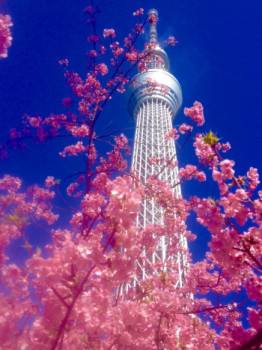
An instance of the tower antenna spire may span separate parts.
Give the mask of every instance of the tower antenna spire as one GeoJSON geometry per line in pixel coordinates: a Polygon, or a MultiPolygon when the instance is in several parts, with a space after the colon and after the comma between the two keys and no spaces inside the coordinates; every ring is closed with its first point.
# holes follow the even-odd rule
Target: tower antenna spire
{"type": "Polygon", "coordinates": [[[149,42],[152,42],[157,43],[157,30],[156,26],[158,18],[158,11],[155,9],[150,9],[148,12],[148,16],[150,28],[149,33],[149,42]]]}

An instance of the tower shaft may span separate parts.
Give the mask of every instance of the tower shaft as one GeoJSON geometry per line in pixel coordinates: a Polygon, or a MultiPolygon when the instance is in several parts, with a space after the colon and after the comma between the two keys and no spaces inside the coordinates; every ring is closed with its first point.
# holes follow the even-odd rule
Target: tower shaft
{"type": "MultiPolygon", "coordinates": [[[[150,33],[149,34],[150,42],[155,44],[149,53],[150,59],[146,64],[148,69],[137,74],[134,78],[128,92],[128,109],[136,123],[136,129],[132,162],[132,169],[138,176],[142,183],[146,184],[149,177],[153,176],[164,182],[169,184],[172,189],[173,193],[177,198],[181,198],[181,191],[179,183],[175,143],[173,138],[168,138],[167,135],[172,129],[172,120],[176,115],[182,103],[182,94],[180,86],[177,80],[168,72],[169,68],[169,62],[167,54],[160,47],[157,42],[156,21],[152,16],[157,16],[157,10],[149,10],[150,33]],[[152,82],[154,82],[152,90],[152,82]]],[[[179,232],[174,232],[173,242],[169,235],[158,237],[157,249],[153,253],[149,253],[145,248],[143,254],[145,258],[137,260],[137,273],[134,281],[134,285],[139,284],[140,280],[146,279],[152,274],[159,274],[168,264],[169,260],[175,261],[178,278],[176,284],[182,286],[185,272],[184,269],[186,257],[183,253],[170,254],[169,249],[175,241],[181,248],[186,248],[187,244],[186,239],[179,232]],[[161,262],[159,270],[157,262],[161,262]]],[[[153,199],[144,199],[141,204],[141,208],[137,220],[137,224],[141,229],[145,229],[147,225],[159,225],[164,226],[163,208],[153,199]]]]}
{"type": "MultiPolygon", "coordinates": [[[[176,164],[177,159],[175,145],[173,138],[166,139],[166,135],[172,130],[172,111],[168,103],[158,98],[150,98],[143,102],[138,109],[136,118],[137,122],[136,125],[135,142],[132,163],[132,168],[138,175],[142,183],[146,183],[148,177],[155,175],[159,179],[167,183],[171,186],[176,197],[181,198],[181,190],[178,178],[178,170],[176,164]],[[170,162],[170,166],[165,165],[170,162]]],[[[151,265],[160,261],[164,263],[170,259],[174,259],[174,256],[168,254],[168,249],[171,243],[170,238],[163,236],[159,238],[156,251],[151,256],[146,251],[142,252],[146,255],[146,264],[141,260],[137,261],[138,270],[135,280],[138,284],[140,279],[147,279],[153,270],[146,268],[145,265],[151,265]]],[[[145,229],[148,224],[157,225],[163,225],[164,223],[162,212],[164,210],[152,199],[147,199],[142,201],[140,211],[137,220],[137,224],[141,229],[145,229]]],[[[183,254],[179,254],[175,257],[178,271],[178,279],[177,284],[181,286],[183,282],[184,276],[183,268],[185,264],[183,254]]],[[[183,236],[178,238],[178,243],[181,247],[186,248],[187,244],[183,236]]],[[[155,273],[161,272],[154,268],[155,273]]]]}

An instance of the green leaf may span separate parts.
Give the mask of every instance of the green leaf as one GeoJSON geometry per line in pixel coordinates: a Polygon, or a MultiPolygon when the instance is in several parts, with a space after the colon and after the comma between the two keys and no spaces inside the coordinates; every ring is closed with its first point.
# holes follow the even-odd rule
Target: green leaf
{"type": "Polygon", "coordinates": [[[219,141],[220,139],[210,130],[211,131],[207,134],[203,136],[203,141],[211,146],[212,146],[216,145],[219,141]]]}

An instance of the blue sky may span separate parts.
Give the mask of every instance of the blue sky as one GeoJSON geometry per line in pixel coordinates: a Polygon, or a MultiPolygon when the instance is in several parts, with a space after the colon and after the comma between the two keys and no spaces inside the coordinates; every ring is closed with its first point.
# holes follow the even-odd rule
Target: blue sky
{"type": "MultiPolygon", "coordinates": [[[[196,99],[204,105],[206,123],[201,132],[207,132],[211,129],[224,141],[230,141],[232,148],[227,157],[236,161],[236,175],[244,175],[251,165],[262,171],[261,103],[262,59],[261,41],[262,33],[261,18],[262,2],[258,0],[240,0],[220,1],[216,0],[152,1],[143,0],[126,2],[118,0],[105,1],[100,0],[95,3],[101,10],[98,20],[98,31],[104,28],[115,28],[120,42],[131,29],[134,23],[133,12],[141,7],[147,11],[151,8],[157,8],[159,13],[158,31],[160,43],[172,34],[180,42],[176,47],[167,49],[171,65],[171,71],[178,79],[182,87],[184,103],[183,107],[192,105],[196,99]]],[[[19,126],[24,113],[31,115],[38,113],[42,116],[48,116],[50,112],[58,113],[65,112],[60,101],[71,94],[64,81],[63,72],[57,61],[68,57],[71,69],[84,76],[86,65],[85,52],[89,49],[87,39],[89,28],[86,24],[83,9],[88,5],[87,1],[58,0],[51,2],[44,0],[31,0],[23,1],[4,0],[0,6],[0,13],[10,14],[15,24],[12,28],[13,44],[9,51],[9,58],[0,61],[0,104],[1,108],[0,125],[0,142],[5,141],[8,136],[8,129],[19,126]]],[[[64,147],[58,141],[49,144],[31,147],[22,152],[12,152],[7,160],[1,161],[0,174],[8,173],[21,177],[27,185],[37,182],[43,183],[46,176],[51,175],[60,178],[80,166],[74,158],[67,161],[56,155],[64,147]]],[[[107,107],[100,122],[101,127],[111,121],[112,129],[129,128],[128,137],[133,138],[134,124],[126,110],[124,96],[120,95],[113,99],[107,107]]],[[[185,197],[196,194],[216,196],[214,185],[209,182],[203,186],[193,182],[181,188],[185,197]]],[[[196,226],[192,226],[200,238],[192,247],[196,260],[203,255],[208,237],[207,233],[196,226]]],[[[179,156],[180,166],[195,162],[190,144],[179,156]]],[[[181,110],[174,123],[178,124],[185,121],[181,110]]],[[[139,42],[141,48],[147,36],[139,42]]]]}

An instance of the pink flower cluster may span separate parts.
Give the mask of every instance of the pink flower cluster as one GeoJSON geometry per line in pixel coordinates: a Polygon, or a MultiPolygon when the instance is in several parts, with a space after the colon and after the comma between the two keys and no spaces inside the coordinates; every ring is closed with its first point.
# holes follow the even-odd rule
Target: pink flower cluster
{"type": "Polygon", "coordinates": [[[98,35],[92,35],[88,36],[88,40],[87,38],[88,42],[90,42],[96,43],[100,40],[100,36],[98,35]]]}
{"type": "Polygon", "coordinates": [[[76,137],[88,137],[89,135],[89,127],[87,125],[83,124],[79,127],[75,126],[72,127],[71,131],[73,136],[76,137]]]}
{"type": "Polygon", "coordinates": [[[215,166],[213,169],[212,178],[213,176],[214,181],[218,182],[219,188],[221,192],[222,195],[228,192],[228,187],[226,183],[224,182],[227,180],[232,180],[235,172],[233,169],[234,163],[235,165],[234,161],[226,160],[224,160],[219,163],[220,169],[221,171],[219,172],[218,168],[215,166]]]}
{"type": "Polygon", "coordinates": [[[188,130],[190,133],[193,129],[193,127],[184,123],[179,127],[179,131],[181,134],[185,134],[188,130]]]}
{"type": "Polygon", "coordinates": [[[210,145],[204,141],[203,137],[201,134],[197,134],[195,140],[194,144],[196,155],[198,156],[199,160],[200,163],[205,164],[209,164],[211,168],[212,167],[217,163],[218,159],[216,154],[210,145]]]}
{"type": "Polygon", "coordinates": [[[191,117],[193,121],[197,122],[198,127],[203,125],[205,121],[203,111],[203,107],[201,103],[197,101],[195,101],[193,107],[189,108],[184,108],[184,114],[187,116],[191,117]]]}
{"type": "Polygon", "coordinates": [[[97,73],[102,75],[103,76],[107,74],[108,72],[108,68],[106,64],[102,63],[101,63],[97,65],[96,68],[97,73]]]}
{"type": "Polygon", "coordinates": [[[59,60],[58,63],[63,66],[66,66],[67,67],[69,63],[68,60],[69,59],[62,59],[64,60],[59,60]]]}
{"type": "Polygon", "coordinates": [[[249,171],[247,173],[247,177],[250,182],[249,183],[249,189],[250,191],[254,191],[260,182],[259,180],[259,176],[258,172],[256,168],[251,167],[249,171]]]}
{"type": "Polygon", "coordinates": [[[90,14],[94,14],[95,12],[95,10],[93,6],[92,5],[88,5],[90,6],[86,7],[85,12],[88,12],[90,14]]]}
{"type": "Polygon", "coordinates": [[[170,46],[174,46],[179,42],[174,38],[176,37],[170,36],[168,39],[168,41],[166,41],[166,45],[170,46]]]}
{"type": "Polygon", "coordinates": [[[72,98],[68,97],[69,98],[64,98],[62,101],[62,105],[66,108],[71,108],[73,106],[74,100],[73,102],[72,98]]]}
{"type": "Polygon", "coordinates": [[[120,47],[120,46],[119,42],[115,42],[111,44],[110,47],[112,51],[114,57],[116,58],[121,55],[124,51],[124,49],[120,47]]]}
{"type": "Polygon", "coordinates": [[[13,25],[11,21],[11,19],[9,15],[4,15],[0,14],[0,59],[2,58],[6,58],[7,56],[7,49],[11,46],[12,38],[11,33],[9,27],[11,27],[13,25]]]}
{"type": "Polygon", "coordinates": [[[172,130],[165,135],[165,139],[168,140],[172,138],[175,140],[177,140],[179,137],[178,132],[176,128],[173,128],[172,130]]]}
{"type": "Polygon", "coordinates": [[[64,151],[59,153],[61,157],[66,157],[66,155],[71,156],[78,156],[80,152],[81,153],[84,152],[88,149],[83,145],[83,143],[82,141],[78,141],[75,145],[72,145],[65,147],[64,151]]]}
{"type": "Polygon", "coordinates": [[[116,37],[116,34],[114,29],[104,29],[103,34],[104,38],[109,37],[113,39],[116,37]]]}
{"type": "Polygon", "coordinates": [[[202,182],[206,180],[206,176],[204,172],[203,171],[199,171],[197,167],[193,165],[188,165],[184,168],[180,168],[179,171],[178,175],[180,179],[190,180],[193,178],[194,178],[199,181],[202,182]]]}
{"type": "Polygon", "coordinates": [[[9,132],[11,140],[20,139],[22,135],[20,131],[19,133],[15,128],[11,128],[9,132]]]}
{"type": "Polygon", "coordinates": [[[156,24],[158,20],[158,19],[153,13],[149,13],[151,14],[148,16],[149,23],[152,24],[156,24]]]}
{"type": "Polygon", "coordinates": [[[143,15],[144,11],[143,8],[141,8],[132,14],[134,15],[132,16],[138,16],[143,15]]]}

